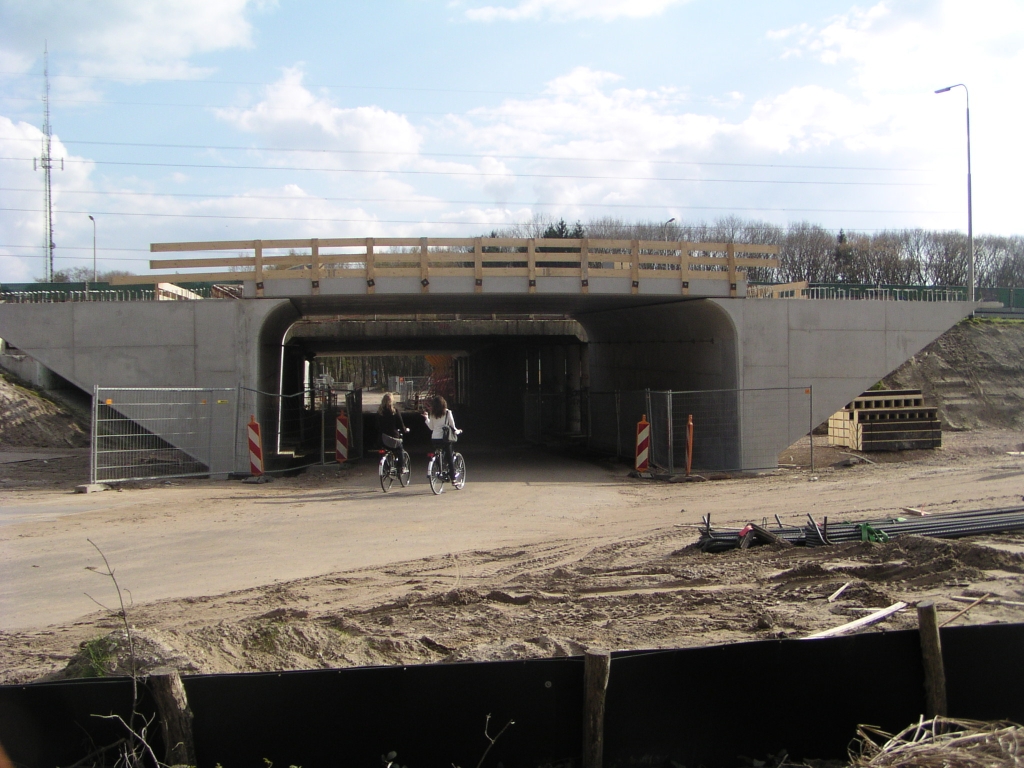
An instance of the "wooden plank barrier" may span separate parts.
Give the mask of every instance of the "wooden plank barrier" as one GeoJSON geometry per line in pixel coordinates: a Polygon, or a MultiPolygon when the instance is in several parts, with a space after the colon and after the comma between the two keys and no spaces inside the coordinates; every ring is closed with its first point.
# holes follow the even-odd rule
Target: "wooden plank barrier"
{"type": "Polygon", "coordinates": [[[689,295],[691,280],[727,280],[730,296],[737,296],[737,285],[747,268],[778,268],[778,246],[740,243],[672,241],[529,238],[324,238],[236,241],[205,241],[150,244],[152,253],[181,253],[211,251],[232,251],[239,255],[212,255],[196,258],[151,259],[150,270],[202,270],[195,272],[142,276],[134,275],[113,277],[110,284],[121,285],[153,282],[239,280],[256,282],[256,296],[264,295],[266,281],[286,279],[309,279],[313,296],[322,292],[322,280],[334,278],[364,279],[366,294],[374,293],[383,277],[418,277],[422,293],[428,293],[434,277],[470,277],[475,292],[482,292],[488,277],[525,277],[528,293],[537,292],[537,279],[549,277],[577,277],[581,294],[589,292],[593,278],[624,278],[631,294],[639,294],[643,281],[674,280],[681,295],[689,295]],[[286,250],[292,253],[271,255],[286,250]]]}

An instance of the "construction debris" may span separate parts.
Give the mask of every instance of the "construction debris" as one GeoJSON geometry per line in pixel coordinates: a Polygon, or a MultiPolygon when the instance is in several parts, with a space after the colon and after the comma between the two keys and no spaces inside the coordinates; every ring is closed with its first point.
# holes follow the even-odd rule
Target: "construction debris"
{"type": "Polygon", "coordinates": [[[858,730],[860,755],[851,755],[850,763],[853,768],[958,768],[980,768],[984,766],[1017,766],[1024,763],[1024,727],[1010,722],[984,722],[936,717],[910,726],[897,735],[888,734],[872,726],[861,726],[858,730]]]}
{"type": "Polygon", "coordinates": [[[704,552],[720,552],[756,544],[785,543],[785,545],[818,546],[860,541],[883,542],[905,535],[917,535],[938,538],[958,538],[975,535],[1024,530],[1024,507],[1007,507],[935,514],[916,520],[897,518],[892,520],[830,523],[826,516],[820,524],[808,513],[808,525],[800,526],[784,525],[777,519],[778,527],[769,530],[765,526],[750,524],[741,529],[714,530],[710,524],[710,516],[706,516],[698,544],[704,552]]]}
{"type": "Polygon", "coordinates": [[[857,620],[807,636],[802,639],[818,639],[838,636],[852,633],[882,621],[907,607],[908,603],[900,601],[882,609],[874,612],[857,620]]]}

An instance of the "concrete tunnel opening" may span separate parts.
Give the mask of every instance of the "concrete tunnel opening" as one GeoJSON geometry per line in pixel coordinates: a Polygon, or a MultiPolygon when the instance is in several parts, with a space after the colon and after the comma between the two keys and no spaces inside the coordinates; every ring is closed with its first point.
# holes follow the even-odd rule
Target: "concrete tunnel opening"
{"type": "MultiPolygon", "coordinates": [[[[591,409],[605,409],[616,391],[728,390],[737,388],[736,330],[730,317],[719,306],[703,300],[679,300],[563,313],[412,315],[331,315],[305,312],[284,331],[277,347],[279,392],[287,397],[305,391],[321,371],[339,367],[329,361],[390,357],[412,359],[449,359],[451,380],[441,390],[473,446],[493,451],[531,443],[562,447],[584,443],[591,428],[591,409]]],[[[732,438],[715,447],[707,459],[716,464],[736,466],[739,460],[738,408],[727,397],[721,401],[722,418],[731,422],[732,438]]],[[[362,440],[367,452],[377,448],[376,401],[369,397],[363,411],[362,440]]],[[[407,416],[411,445],[422,446],[430,442],[413,402],[407,416]]],[[[300,419],[301,398],[290,398],[280,412],[282,434],[297,434],[287,421],[300,419]]],[[[273,346],[264,345],[265,367],[272,366],[273,346]]],[[[377,389],[389,388],[378,374],[377,389]]]]}

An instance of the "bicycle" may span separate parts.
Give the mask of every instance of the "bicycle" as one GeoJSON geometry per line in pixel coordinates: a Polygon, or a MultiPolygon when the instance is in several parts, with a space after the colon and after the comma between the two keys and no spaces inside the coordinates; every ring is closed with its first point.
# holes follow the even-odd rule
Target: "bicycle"
{"type": "Polygon", "coordinates": [[[454,466],[454,471],[449,473],[445,460],[445,451],[440,451],[428,453],[429,460],[427,470],[428,479],[432,492],[436,495],[443,492],[445,482],[450,482],[456,490],[460,490],[464,487],[466,479],[466,471],[464,459],[461,453],[454,452],[452,456],[452,462],[454,466]]]}
{"type": "Polygon", "coordinates": [[[380,450],[381,457],[378,469],[378,473],[382,490],[386,493],[391,487],[396,476],[403,487],[408,487],[411,481],[411,460],[409,454],[405,451],[401,440],[396,440],[397,445],[393,447],[387,447],[380,450]],[[397,468],[397,450],[402,450],[403,470],[399,475],[397,468]]]}

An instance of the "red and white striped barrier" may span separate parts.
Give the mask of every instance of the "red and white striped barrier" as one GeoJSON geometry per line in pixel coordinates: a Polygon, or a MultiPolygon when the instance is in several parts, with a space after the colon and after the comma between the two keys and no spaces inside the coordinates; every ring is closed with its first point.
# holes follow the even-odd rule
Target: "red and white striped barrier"
{"type": "Polygon", "coordinates": [[[259,477],[264,474],[263,463],[263,452],[260,425],[251,414],[247,429],[250,464],[250,472],[252,476],[259,477]]]}
{"type": "Polygon", "coordinates": [[[347,461],[349,453],[349,425],[348,418],[345,412],[340,412],[337,418],[336,427],[336,462],[343,463],[347,461]]]}
{"type": "Polygon", "coordinates": [[[645,413],[637,424],[636,441],[635,469],[639,472],[647,472],[649,468],[650,440],[650,425],[646,419],[645,413]]]}

